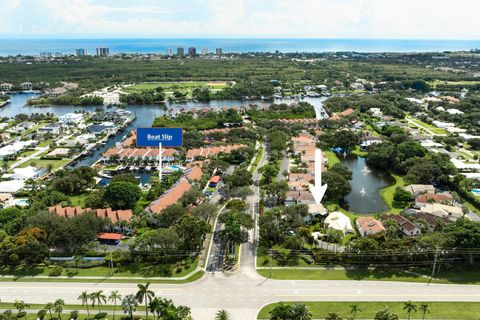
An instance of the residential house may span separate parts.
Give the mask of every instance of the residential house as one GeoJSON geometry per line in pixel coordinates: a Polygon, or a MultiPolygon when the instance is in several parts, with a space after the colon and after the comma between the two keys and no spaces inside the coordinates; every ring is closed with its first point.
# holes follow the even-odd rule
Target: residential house
{"type": "Polygon", "coordinates": [[[69,218],[89,212],[93,212],[97,217],[102,218],[109,218],[113,224],[117,224],[119,222],[130,222],[133,215],[131,210],[112,210],[111,208],[101,209],[82,208],[78,206],[74,207],[63,207],[58,205],[47,208],[49,212],[54,213],[65,218],[69,218]]]}
{"type": "Polygon", "coordinates": [[[442,218],[446,218],[452,221],[454,221],[463,217],[464,215],[462,208],[454,206],[441,204],[437,203],[426,203],[425,206],[421,207],[420,210],[421,212],[431,214],[442,218]]]}
{"type": "Polygon", "coordinates": [[[288,190],[286,194],[285,205],[287,206],[303,204],[309,205],[310,204],[314,204],[316,203],[314,198],[310,191],[302,190],[288,190]]]}
{"type": "Polygon", "coordinates": [[[385,229],[381,221],[375,219],[371,217],[360,217],[356,219],[356,224],[359,234],[362,236],[367,236],[379,233],[383,231],[385,231],[385,229]]]}
{"type": "Polygon", "coordinates": [[[416,197],[421,194],[435,194],[435,187],[432,185],[425,185],[417,184],[413,184],[411,185],[405,186],[404,189],[405,190],[409,192],[415,197],[416,197]]]}
{"type": "Polygon", "coordinates": [[[151,213],[159,214],[166,208],[170,206],[179,202],[185,192],[189,191],[192,187],[187,178],[182,178],[168,190],[158,199],[151,203],[148,209],[151,213]]]}
{"type": "Polygon", "coordinates": [[[421,234],[421,228],[417,225],[406,218],[400,215],[393,214],[391,215],[384,216],[384,220],[388,221],[389,220],[396,221],[400,229],[403,233],[404,235],[409,236],[416,236],[421,234]]]}
{"type": "Polygon", "coordinates": [[[83,114],[79,113],[68,113],[64,115],[59,117],[59,121],[60,121],[63,123],[70,125],[74,125],[78,124],[83,121],[83,114]]]}
{"type": "Polygon", "coordinates": [[[451,205],[453,204],[453,198],[450,194],[446,193],[443,193],[439,194],[422,194],[416,197],[415,200],[415,207],[418,208],[424,207],[427,203],[437,203],[451,205]]]}
{"type": "MultiPolygon", "coordinates": [[[[444,218],[425,212],[416,211],[412,216],[413,217],[417,220],[423,220],[427,223],[427,227],[429,232],[434,232],[439,224],[444,223],[450,223],[449,219],[444,218]]],[[[417,224],[418,226],[418,221],[417,224]]]]}
{"type": "Polygon", "coordinates": [[[236,144],[234,145],[217,146],[211,147],[205,147],[193,149],[188,150],[186,156],[186,162],[191,162],[195,160],[196,158],[201,157],[206,158],[211,156],[215,156],[221,153],[231,153],[232,151],[246,147],[246,145],[240,144],[236,144]]]}
{"type": "Polygon", "coordinates": [[[62,124],[58,122],[57,123],[49,124],[45,126],[38,129],[38,132],[42,134],[51,133],[49,134],[57,135],[59,134],[62,128],[62,124]]]}
{"type": "Polygon", "coordinates": [[[354,230],[351,224],[350,218],[341,212],[337,211],[335,211],[330,213],[327,217],[324,222],[324,227],[341,231],[344,235],[350,232],[354,232],[354,230]]]}
{"type": "Polygon", "coordinates": [[[6,179],[15,180],[22,180],[22,181],[30,179],[36,179],[40,177],[44,174],[46,173],[46,169],[42,168],[40,169],[30,166],[23,168],[17,168],[13,169],[13,173],[8,174],[4,174],[2,177],[6,179]]]}
{"type": "Polygon", "coordinates": [[[64,158],[68,157],[70,153],[70,149],[66,148],[57,148],[46,155],[49,157],[53,157],[64,158]]]}
{"type": "Polygon", "coordinates": [[[1,83],[0,86],[0,91],[9,91],[13,88],[13,84],[9,83],[1,83]]]}
{"type": "Polygon", "coordinates": [[[33,86],[31,82],[23,82],[25,83],[21,83],[20,86],[23,91],[31,91],[33,86]]]}

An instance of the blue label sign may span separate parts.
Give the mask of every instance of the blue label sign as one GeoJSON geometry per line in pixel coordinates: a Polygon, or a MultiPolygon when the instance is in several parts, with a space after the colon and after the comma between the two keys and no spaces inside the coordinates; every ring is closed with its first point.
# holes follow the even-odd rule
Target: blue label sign
{"type": "Polygon", "coordinates": [[[137,147],[158,147],[160,142],[164,147],[178,147],[182,146],[183,142],[183,132],[182,128],[137,128],[137,147]]]}

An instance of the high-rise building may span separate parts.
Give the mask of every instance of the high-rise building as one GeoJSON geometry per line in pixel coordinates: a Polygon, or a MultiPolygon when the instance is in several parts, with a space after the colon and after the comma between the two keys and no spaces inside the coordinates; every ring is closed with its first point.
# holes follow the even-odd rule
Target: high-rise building
{"type": "Polygon", "coordinates": [[[173,55],[173,49],[169,48],[166,50],[166,54],[170,56],[173,55]]]}
{"type": "Polygon", "coordinates": [[[96,48],[96,55],[99,56],[108,56],[109,54],[109,48],[105,47],[98,47],[100,48],[96,48]]]}
{"type": "Polygon", "coordinates": [[[202,52],[202,55],[208,55],[209,53],[209,49],[207,48],[203,48],[201,52],[202,52]]]}
{"type": "Polygon", "coordinates": [[[190,47],[188,50],[188,55],[192,56],[196,55],[196,48],[194,47],[190,47]]]}
{"type": "Polygon", "coordinates": [[[184,48],[182,47],[177,47],[177,55],[180,56],[184,56],[184,48]]]}
{"type": "Polygon", "coordinates": [[[216,54],[217,56],[221,56],[223,52],[222,48],[216,48],[216,54]]]}
{"type": "Polygon", "coordinates": [[[76,49],[76,56],[85,56],[89,53],[87,53],[87,49],[82,49],[83,48],[79,49],[76,49]]]}

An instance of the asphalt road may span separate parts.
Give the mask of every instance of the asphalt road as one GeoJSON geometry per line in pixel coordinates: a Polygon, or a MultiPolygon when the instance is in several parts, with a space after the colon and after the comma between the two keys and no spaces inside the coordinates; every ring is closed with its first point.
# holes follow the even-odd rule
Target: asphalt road
{"type": "MultiPolygon", "coordinates": [[[[255,319],[260,308],[267,304],[280,301],[444,301],[480,301],[480,286],[472,285],[455,285],[377,281],[310,281],[272,280],[264,278],[256,273],[254,253],[258,229],[254,229],[250,235],[249,241],[242,246],[242,263],[238,272],[231,275],[219,273],[208,273],[201,279],[193,283],[181,284],[152,284],[151,287],[156,295],[171,299],[176,303],[191,307],[194,320],[212,320],[218,309],[226,309],[234,320],[246,320],[255,319]]],[[[123,295],[135,293],[137,289],[136,284],[130,283],[28,282],[0,282],[0,301],[11,302],[21,299],[29,303],[46,303],[61,298],[68,304],[78,304],[77,296],[84,290],[89,292],[102,290],[108,295],[110,291],[117,290],[123,295]]],[[[251,213],[256,219],[258,215],[255,205],[258,200],[258,188],[253,186],[254,195],[250,196],[251,213]]],[[[254,181],[260,177],[254,173],[254,181]]]]}

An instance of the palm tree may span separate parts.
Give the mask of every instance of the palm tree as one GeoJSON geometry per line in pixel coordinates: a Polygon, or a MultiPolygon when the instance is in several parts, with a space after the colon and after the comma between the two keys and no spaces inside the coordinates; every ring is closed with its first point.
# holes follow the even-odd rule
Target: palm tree
{"type": "Polygon", "coordinates": [[[358,306],[357,304],[352,304],[354,305],[350,305],[350,313],[353,314],[352,319],[355,320],[356,318],[357,313],[360,311],[361,311],[358,306]]]}
{"type": "Polygon", "coordinates": [[[215,317],[215,320],[228,320],[230,319],[230,315],[229,314],[226,310],[222,309],[223,310],[218,310],[215,317]]]}
{"type": "Polygon", "coordinates": [[[122,308],[124,312],[124,313],[128,313],[130,317],[130,319],[133,319],[133,312],[135,312],[137,307],[138,307],[138,301],[136,297],[132,294],[125,296],[122,301],[122,308]]]}
{"type": "Polygon", "coordinates": [[[26,314],[25,309],[30,307],[22,300],[15,300],[14,305],[14,306],[17,310],[18,314],[17,313],[17,318],[25,317],[26,319],[26,314]]]}
{"type": "Polygon", "coordinates": [[[90,296],[87,291],[83,291],[78,297],[77,299],[81,301],[83,307],[84,305],[86,306],[88,318],[90,318],[89,309],[89,303],[88,303],[90,296]]]}
{"type": "Polygon", "coordinates": [[[297,320],[309,320],[311,319],[311,315],[309,311],[307,306],[304,304],[294,304],[291,308],[291,312],[292,318],[296,319],[297,320]]]}
{"type": "Polygon", "coordinates": [[[52,319],[52,310],[54,306],[53,307],[53,303],[47,303],[44,307],[44,309],[48,311],[50,316],[50,320],[52,319]]]}
{"type": "Polygon", "coordinates": [[[149,290],[150,281],[145,284],[146,285],[140,284],[137,285],[139,289],[137,293],[136,292],[136,297],[139,303],[145,302],[145,305],[146,319],[148,319],[148,305],[151,300],[154,296],[155,295],[153,291],[149,290]]]}
{"type": "Polygon", "coordinates": [[[274,308],[274,309],[270,311],[271,316],[271,320],[282,320],[287,319],[290,317],[291,313],[291,306],[281,303],[275,307],[274,308]]]}
{"type": "Polygon", "coordinates": [[[163,315],[165,308],[166,305],[164,299],[163,299],[159,297],[154,297],[150,302],[148,306],[148,310],[149,309],[151,313],[156,315],[156,319],[159,319],[160,315],[163,315]]]}
{"type": "Polygon", "coordinates": [[[113,320],[115,320],[115,312],[116,308],[117,300],[121,300],[121,296],[117,290],[115,290],[111,292],[108,298],[109,301],[113,301],[114,302],[113,311],[113,320]]]}
{"type": "Polygon", "coordinates": [[[54,303],[54,309],[56,314],[57,312],[58,318],[60,320],[61,320],[61,315],[63,311],[63,307],[65,304],[64,300],[62,299],[57,299],[54,303]]]}
{"type": "Polygon", "coordinates": [[[101,308],[100,308],[102,304],[106,303],[106,297],[104,293],[103,295],[103,290],[101,290],[99,291],[94,292],[90,295],[90,299],[92,302],[92,307],[96,306],[95,305],[96,302],[98,306],[99,313],[101,313],[101,308]]]}
{"type": "Polygon", "coordinates": [[[403,311],[405,309],[408,314],[408,320],[410,319],[412,311],[415,312],[417,311],[417,309],[416,305],[409,300],[409,301],[404,303],[403,311]]]}
{"type": "Polygon", "coordinates": [[[426,316],[426,314],[430,312],[429,306],[426,304],[421,304],[419,308],[419,309],[422,313],[422,320],[424,320],[426,316]]]}

